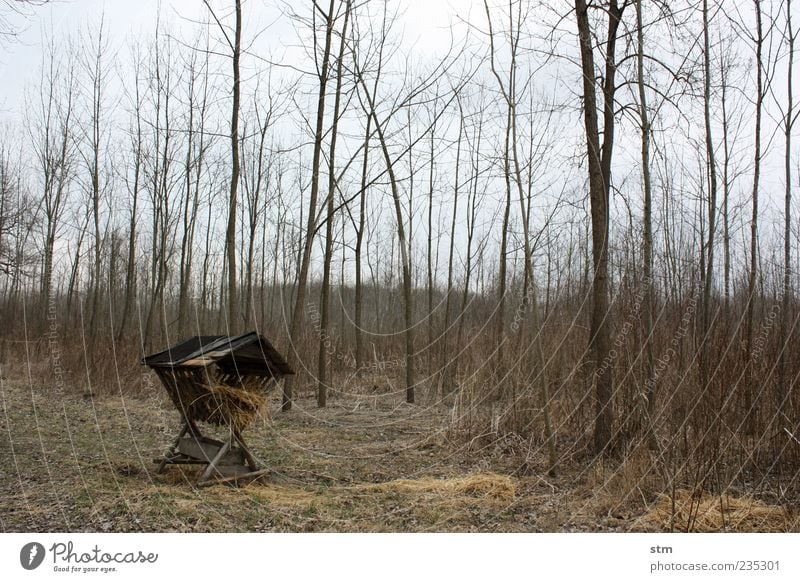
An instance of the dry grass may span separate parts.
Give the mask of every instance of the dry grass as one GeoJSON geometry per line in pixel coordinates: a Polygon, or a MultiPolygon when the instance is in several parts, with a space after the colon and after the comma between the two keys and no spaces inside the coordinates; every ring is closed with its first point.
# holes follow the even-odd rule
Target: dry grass
{"type": "MultiPolygon", "coordinates": [[[[366,532],[584,532],[670,529],[671,507],[658,495],[664,491],[656,455],[643,448],[628,455],[624,462],[591,467],[584,461],[563,465],[555,478],[530,468],[516,450],[492,444],[471,447],[447,438],[448,410],[397,405],[398,394],[380,394],[366,402],[361,391],[332,398],[327,409],[318,410],[312,394],[297,396],[297,410],[264,421],[260,414],[245,435],[259,465],[271,470],[263,478],[236,489],[228,486],[194,487],[201,468],[174,466],[158,475],[153,459],[162,457],[181,423],[162,388],[154,384],[138,399],[109,395],[90,400],[68,391],[53,399],[51,392],[21,383],[0,383],[0,429],[10,437],[0,443],[0,467],[6,467],[8,479],[0,479],[0,531],[304,532],[309,531],[366,532]],[[649,514],[660,509],[667,512],[659,516],[649,514]]],[[[797,531],[800,524],[776,508],[750,502],[746,512],[741,500],[728,499],[724,529],[742,531],[797,531]]],[[[693,531],[703,531],[709,516],[691,519],[693,531]]],[[[673,522],[674,529],[685,529],[690,520],[679,515],[673,522]]],[[[274,411],[281,405],[277,392],[269,401],[274,411]]],[[[202,427],[215,437],[215,427],[202,427]]]]}
{"type": "Polygon", "coordinates": [[[443,479],[427,477],[419,479],[399,479],[377,484],[363,484],[352,486],[327,488],[316,492],[301,488],[280,485],[266,481],[255,481],[239,490],[223,485],[214,486],[209,489],[210,494],[225,500],[245,495],[268,503],[283,507],[307,507],[315,503],[334,505],[344,502],[352,497],[354,493],[364,493],[378,497],[388,494],[400,494],[404,496],[417,496],[421,495],[447,498],[451,502],[486,500],[511,501],[516,497],[517,485],[511,477],[494,473],[482,473],[462,477],[443,479]]]}
{"type": "Polygon", "coordinates": [[[310,506],[321,496],[313,492],[301,488],[285,486],[267,482],[255,481],[238,490],[226,485],[217,485],[209,488],[209,495],[223,501],[235,501],[246,497],[279,507],[288,508],[305,508],[310,506]]]}
{"type": "Polygon", "coordinates": [[[273,482],[270,476],[237,488],[221,484],[197,490],[181,484],[146,486],[129,494],[137,513],[147,513],[157,500],[164,501],[168,512],[181,519],[190,519],[202,514],[220,530],[231,526],[214,513],[231,508],[255,514],[278,514],[293,523],[290,530],[299,531],[388,531],[480,531],[473,523],[478,512],[485,524],[517,503],[517,482],[509,476],[487,472],[460,477],[444,478],[397,479],[377,484],[362,484],[351,486],[310,487],[306,484],[289,485],[273,482]]]}
{"type": "Polygon", "coordinates": [[[677,490],[674,497],[667,495],[660,495],[656,504],[639,520],[645,525],[649,524],[663,530],[674,530],[688,532],[781,532],[796,531],[798,524],[798,518],[782,508],[769,505],[749,497],[736,497],[730,494],[714,495],[703,492],[699,495],[686,490],[677,490]]]}
{"type": "Polygon", "coordinates": [[[649,506],[648,502],[655,498],[662,490],[660,476],[657,471],[657,461],[646,446],[639,446],[625,457],[621,463],[607,463],[600,459],[585,471],[579,484],[573,492],[576,499],[574,510],[590,517],[623,516],[627,519],[644,511],[649,506]]]}
{"type": "Polygon", "coordinates": [[[513,500],[516,494],[517,486],[510,476],[493,473],[480,473],[463,477],[448,479],[440,479],[427,477],[419,479],[400,479],[377,484],[363,484],[348,488],[352,490],[383,492],[395,492],[405,494],[432,494],[454,496],[466,496],[486,498],[508,501],[513,500]]]}

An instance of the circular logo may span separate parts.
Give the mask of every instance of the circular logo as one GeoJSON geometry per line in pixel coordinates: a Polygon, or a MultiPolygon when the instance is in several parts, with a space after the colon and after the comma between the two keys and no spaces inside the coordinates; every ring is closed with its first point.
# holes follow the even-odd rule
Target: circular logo
{"type": "Polygon", "coordinates": [[[23,546],[20,552],[20,562],[23,568],[27,570],[33,570],[40,566],[44,559],[45,555],[45,549],[43,545],[37,542],[30,542],[23,546]]]}

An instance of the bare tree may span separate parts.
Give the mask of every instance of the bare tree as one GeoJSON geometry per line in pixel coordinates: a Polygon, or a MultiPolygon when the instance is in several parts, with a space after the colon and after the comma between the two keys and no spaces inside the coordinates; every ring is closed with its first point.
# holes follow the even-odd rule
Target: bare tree
{"type": "Polygon", "coordinates": [[[328,377],[328,364],[327,359],[331,341],[330,334],[330,293],[331,265],[333,250],[333,227],[335,210],[336,168],[336,145],[338,133],[338,125],[341,113],[341,106],[343,71],[343,64],[346,42],[347,29],[351,10],[351,0],[347,0],[344,7],[344,18],[340,34],[340,43],[337,60],[333,115],[330,135],[326,227],[320,319],[320,330],[318,360],[318,376],[317,403],[319,407],[325,407],[327,402],[328,377]]]}
{"type": "MultiPolygon", "coordinates": [[[[407,239],[398,181],[394,168],[396,161],[392,158],[382,123],[377,117],[374,100],[370,94],[365,91],[368,108],[368,113],[373,119],[381,149],[389,176],[389,180],[394,206],[403,280],[405,354],[406,374],[405,380],[406,386],[406,402],[415,403],[414,342],[414,330],[413,317],[414,309],[412,287],[412,274],[410,240],[407,239]]],[[[365,86],[363,76],[359,73],[359,82],[365,86]]]]}
{"type": "Polygon", "coordinates": [[[228,206],[228,218],[226,234],[227,294],[228,305],[227,310],[227,322],[228,330],[232,333],[241,326],[237,292],[236,253],[236,220],[238,189],[240,169],[239,150],[239,130],[240,86],[240,71],[242,20],[241,0],[235,0],[235,22],[232,41],[227,31],[209,4],[207,0],[203,0],[222,33],[231,52],[232,64],[232,97],[230,131],[231,157],[231,173],[228,206]]]}
{"type": "Polygon", "coordinates": [[[152,105],[151,118],[146,121],[151,129],[149,153],[145,167],[147,182],[146,188],[151,206],[151,243],[149,283],[149,301],[143,339],[144,346],[149,349],[156,323],[160,334],[166,331],[168,322],[165,295],[168,286],[169,266],[174,253],[176,240],[175,231],[179,214],[173,203],[176,183],[172,180],[173,164],[179,157],[177,153],[177,141],[174,129],[176,123],[174,107],[176,84],[173,56],[173,44],[169,38],[161,34],[159,21],[156,25],[156,37],[152,48],[148,74],[149,80],[148,94],[152,105]]]}
{"type": "Polygon", "coordinates": [[[615,121],[614,100],[616,89],[616,51],[617,33],[626,4],[619,5],[616,0],[605,3],[604,10],[607,15],[607,32],[605,37],[604,70],[602,87],[603,107],[603,138],[601,147],[598,119],[593,33],[585,0],[575,0],[575,6],[580,47],[583,81],[585,133],[588,159],[589,191],[591,206],[592,230],[592,257],[594,269],[592,288],[592,308],[589,349],[594,364],[593,379],[596,402],[596,411],[594,435],[594,451],[596,455],[609,453],[612,440],[613,415],[613,378],[610,370],[603,368],[611,348],[610,333],[612,323],[609,311],[608,257],[609,253],[609,196],[611,185],[611,161],[614,149],[614,135],[615,121]]]}
{"type": "MultiPolygon", "coordinates": [[[[302,243],[302,257],[300,261],[300,269],[297,280],[296,294],[289,332],[288,362],[295,368],[300,356],[298,352],[302,320],[305,309],[305,296],[314,235],[316,228],[317,202],[319,190],[319,174],[324,133],[325,106],[334,21],[335,0],[330,0],[328,11],[323,13],[316,3],[313,8],[312,34],[316,35],[316,30],[313,25],[316,21],[317,12],[321,12],[325,29],[325,39],[320,64],[317,70],[319,84],[312,164],[311,191],[308,206],[308,213],[304,239],[302,243]]],[[[284,380],[282,410],[286,411],[291,410],[294,376],[289,376],[284,380]]]]}
{"type": "Polygon", "coordinates": [[[706,252],[701,252],[701,284],[703,288],[703,302],[701,318],[701,333],[700,362],[701,385],[705,387],[709,381],[708,372],[708,346],[710,339],[712,319],[711,314],[712,286],[714,267],[714,251],[716,224],[717,186],[717,172],[711,118],[711,57],[708,0],[703,0],[703,103],[705,130],[706,167],[709,188],[708,207],[707,241],[702,245],[706,252]]]}
{"type": "Polygon", "coordinates": [[[125,336],[129,318],[134,308],[137,287],[136,274],[136,246],[139,196],[142,185],[142,168],[144,151],[142,119],[143,96],[141,91],[142,75],[142,60],[137,45],[135,56],[133,60],[133,94],[128,97],[132,99],[133,115],[133,126],[130,130],[130,155],[132,176],[125,180],[131,204],[129,219],[127,260],[126,264],[125,293],[123,304],[123,310],[119,325],[118,340],[125,336]]]}
{"type": "Polygon", "coordinates": [[[761,143],[763,104],[765,93],[763,52],[764,40],[764,34],[762,22],[762,9],[760,0],[753,0],[755,12],[755,35],[753,40],[755,47],[756,87],[755,106],[754,155],[752,197],[752,208],[750,226],[750,254],[748,276],[748,283],[745,336],[746,354],[748,359],[744,400],[746,427],[752,429],[753,411],[752,360],[753,353],[754,316],[757,270],[758,272],[758,226],[761,161],[763,153],[761,143]]]}
{"type": "MultiPolygon", "coordinates": [[[[501,233],[500,256],[500,262],[498,276],[498,306],[496,312],[495,334],[496,350],[496,368],[500,369],[504,365],[503,356],[503,346],[505,342],[505,315],[508,251],[508,237],[509,223],[512,201],[512,145],[514,137],[512,135],[515,123],[516,91],[512,96],[511,91],[513,85],[520,37],[519,18],[515,27],[514,20],[514,0],[509,0],[508,6],[510,57],[511,61],[508,88],[497,71],[496,63],[494,33],[488,1],[484,0],[484,6],[489,27],[489,34],[491,69],[498,83],[499,88],[506,104],[506,118],[503,160],[506,197],[501,233]]],[[[521,2],[518,2],[518,10],[521,11],[521,2]]]]}
{"type": "MultiPolygon", "coordinates": [[[[186,64],[187,84],[186,132],[183,177],[183,189],[181,215],[182,236],[181,240],[178,291],[178,312],[177,319],[179,335],[185,335],[188,325],[189,296],[193,272],[194,242],[197,217],[199,212],[201,183],[209,141],[206,135],[206,125],[209,106],[209,52],[207,45],[202,62],[198,63],[198,52],[192,51],[186,64]]],[[[206,35],[206,46],[209,39],[206,35]]]]}
{"type": "MultiPolygon", "coordinates": [[[[247,214],[247,230],[243,237],[243,243],[248,243],[244,268],[244,277],[245,321],[255,321],[254,292],[254,284],[256,253],[259,226],[261,229],[261,255],[262,259],[261,272],[261,290],[263,295],[265,283],[263,278],[266,258],[266,215],[269,202],[268,193],[273,176],[274,155],[270,150],[267,138],[269,132],[276,120],[278,103],[278,92],[269,79],[266,95],[261,95],[257,90],[253,95],[253,109],[250,117],[255,118],[254,139],[248,140],[244,137],[248,133],[246,121],[241,140],[245,160],[242,164],[242,174],[247,214]],[[260,106],[262,100],[266,100],[266,105],[260,106]],[[247,147],[248,141],[252,143],[247,147]]],[[[260,302],[263,310],[264,302],[263,297],[260,302]]]]}
{"type": "Polygon", "coordinates": [[[52,45],[47,48],[42,66],[39,88],[39,97],[28,121],[28,129],[41,180],[41,202],[44,219],[44,246],[43,269],[40,288],[43,301],[47,301],[51,293],[56,240],[61,229],[61,222],[67,203],[68,188],[74,174],[75,141],[73,119],[77,89],[75,69],[71,64],[66,65],[58,59],[56,48],[52,45]]]}
{"type": "MultiPolygon", "coordinates": [[[[642,0],[637,0],[635,5],[637,25],[637,73],[641,138],[642,180],[644,196],[643,211],[643,276],[645,288],[644,293],[644,328],[645,376],[645,386],[646,410],[651,418],[655,403],[655,388],[653,347],[654,317],[653,247],[652,204],[652,186],[650,160],[651,121],[649,115],[644,68],[644,55],[645,51],[642,9],[642,0]]],[[[648,422],[648,431],[652,425],[648,422]]]]}
{"type": "Polygon", "coordinates": [[[20,245],[25,242],[18,239],[21,232],[29,231],[34,225],[35,215],[32,202],[23,190],[21,179],[22,172],[18,164],[12,161],[10,152],[5,144],[0,147],[0,272],[7,277],[18,277],[20,272],[28,258],[19,253],[20,245]]]}
{"type": "MultiPolygon", "coordinates": [[[[367,219],[366,212],[367,190],[368,171],[372,117],[367,115],[364,141],[359,200],[359,215],[356,229],[355,256],[354,322],[356,335],[355,342],[355,359],[356,373],[360,378],[363,374],[364,362],[364,338],[363,303],[363,272],[362,268],[363,258],[363,245],[367,219]]],[[[373,96],[375,92],[378,80],[376,75],[373,87],[373,96]]]]}
{"type": "Polygon", "coordinates": [[[83,151],[82,155],[88,176],[88,183],[85,187],[91,204],[93,233],[93,257],[91,299],[89,310],[90,324],[89,322],[90,336],[93,342],[97,332],[97,320],[102,290],[102,257],[105,233],[101,232],[101,205],[106,194],[104,184],[101,184],[101,167],[106,138],[105,109],[105,88],[108,83],[108,70],[104,61],[109,50],[108,40],[105,35],[105,20],[102,14],[96,33],[88,30],[83,64],[87,84],[91,87],[86,92],[89,97],[89,109],[88,118],[83,125],[85,129],[85,146],[88,151],[83,151]]]}
{"type": "Polygon", "coordinates": [[[33,8],[47,4],[50,0],[3,0],[0,3],[0,46],[5,43],[16,39],[24,27],[25,22],[32,16],[33,8]]]}
{"type": "Polygon", "coordinates": [[[791,227],[792,191],[793,177],[791,163],[792,132],[797,116],[794,105],[793,92],[793,71],[796,35],[793,25],[791,11],[791,0],[785,0],[784,4],[786,24],[784,39],[787,44],[788,58],[786,73],[786,87],[787,93],[783,121],[785,151],[784,152],[784,231],[783,235],[784,253],[782,296],[782,316],[780,320],[780,346],[778,366],[778,385],[782,395],[781,404],[789,392],[786,382],[786,365],[789,334],[788,323],[792,318],[790,317],[793,291],[792,287],[791,246],[791,227]]]}
{"type": "Polygon", "coordinates": [[[441,372],[442,378],[438,384],[446,383],[445,390],[450,391],[453,387],[453,378],[448,376],[454,370],[450,351],[451,337],[451,303],[454,291],[454,258],[456,243],[456,229],[459,207],[459,193],[462,186],[460,182],[460,171],[462,163],[462,150],[465,128],[465,114],[460,94],[456,94],[456,102],[458,106],[459,119],[458,132],[456,147],[455,166],[453,170],[453,184],[452,211],[450,224],[447,275],[447,283],[445,301],[443,333],[442,332],[443,348],[441,352],[441,372]]]}

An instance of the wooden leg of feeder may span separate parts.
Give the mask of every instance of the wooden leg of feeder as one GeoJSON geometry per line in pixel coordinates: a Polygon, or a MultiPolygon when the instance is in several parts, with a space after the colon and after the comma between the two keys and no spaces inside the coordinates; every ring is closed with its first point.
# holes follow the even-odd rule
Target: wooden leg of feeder
{"type": "Polygon", "coordinates": [[[229,450],[231,446],[231,442],[226,442],[219,450],[215,456],[209,463],[203,474],[199,480],[198,485],[204,484],[210,477],[216,469],[216,465],[229,450]]]}
{"type": "Polygon", "coordinates": [[[193,421],[187,419],[186,421],[188,426],[188,430],[192,436],[198,439],[202,438],[202,434],[199,429],[193,421]]]}
{"type": "Polygon", "coordinates": [[[166,465],[169,459],[175,452],[178,446],[179,441],[185,434],[189,428],[188,424],[184,423],[180,432],[165,456],[160,462],[158,468],[156,472],[160,474],[164,471],[166,465]]]}
{"type": "Polygon", "coordinates": [[[241,434],[237,431],[233,431],[233,435],[244,455],[247,463],[250,469],[254,471],[258,469],[254,458],[250,452],[241,434]]]}

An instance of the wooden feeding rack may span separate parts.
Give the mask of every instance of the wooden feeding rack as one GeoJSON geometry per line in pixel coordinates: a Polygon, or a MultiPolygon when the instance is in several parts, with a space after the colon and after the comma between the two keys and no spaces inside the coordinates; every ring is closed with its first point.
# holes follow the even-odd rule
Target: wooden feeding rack
{"type": "Polygon", "coordinates": [[[223,482],[237,483],[251,480],[267,471],[259,469],[241,433],[266,403],[266,392],[285,375],[295,373],[286,361],[274,348],[268,340],[253,331],[237,336],[195,336],[161,352],[143,358],[142,363],[148,366],[156,373],[181,416],[182,426],[177,437],[165,456],[156,460],[159,474],[170,464],[199,464],[207,466],[196,485],[201,486],[223,482]],[[198,426],[198,421],[227,428],[227,438],[221,441],[203,435],[198,426]]]}

